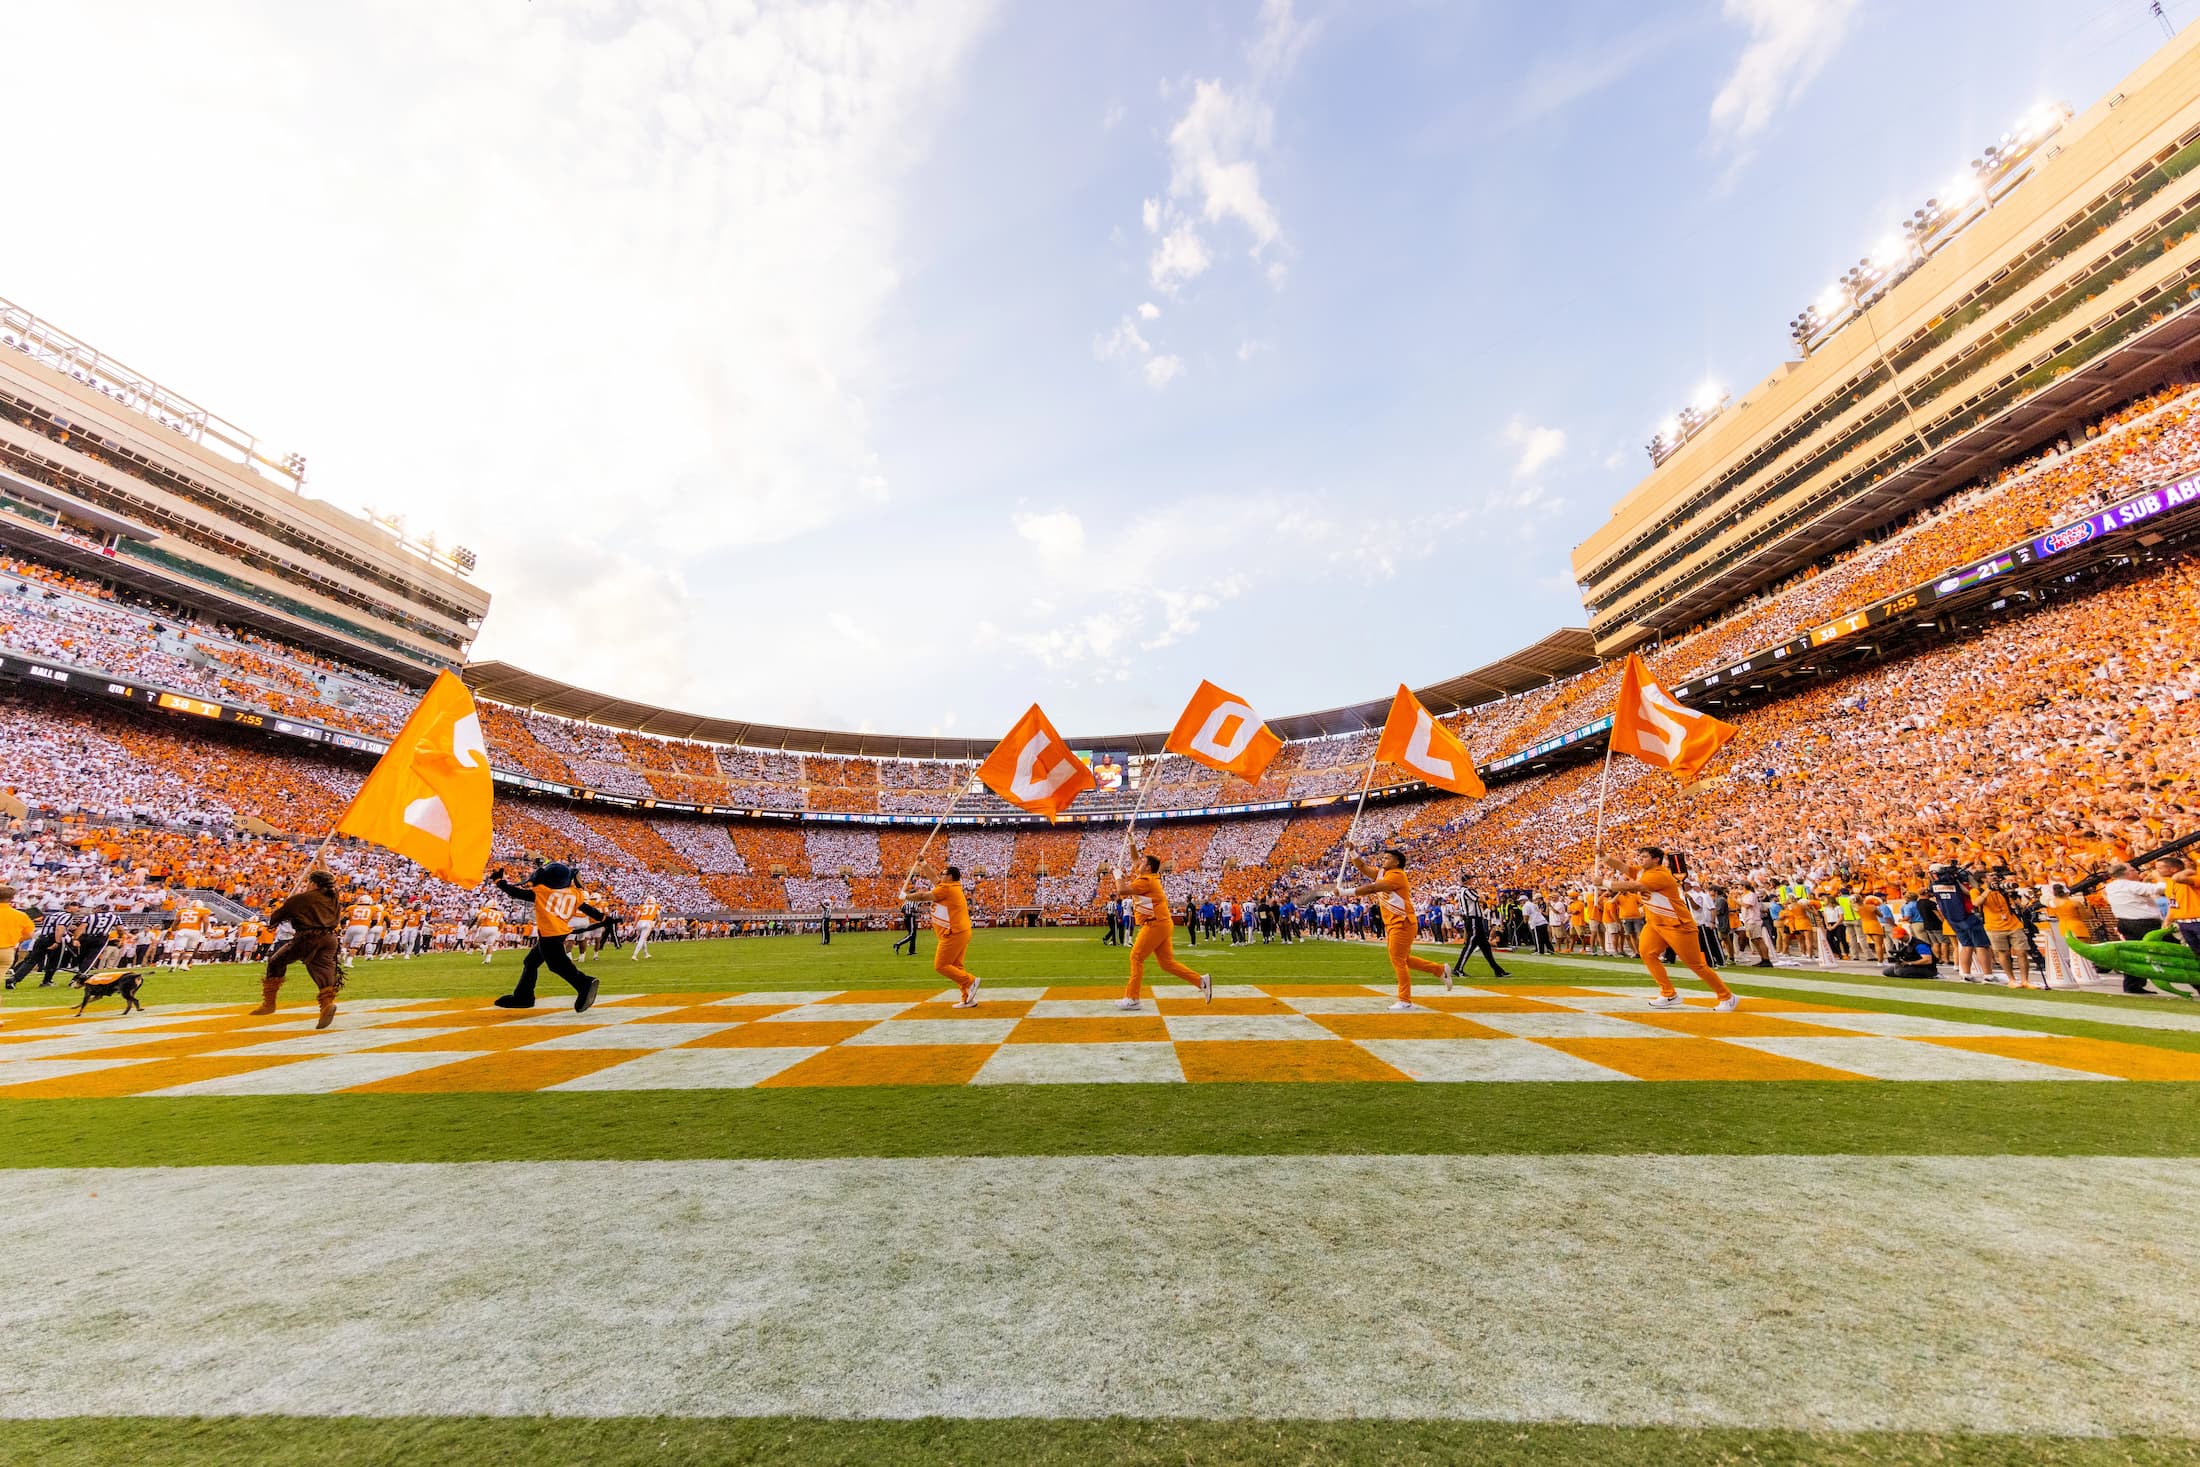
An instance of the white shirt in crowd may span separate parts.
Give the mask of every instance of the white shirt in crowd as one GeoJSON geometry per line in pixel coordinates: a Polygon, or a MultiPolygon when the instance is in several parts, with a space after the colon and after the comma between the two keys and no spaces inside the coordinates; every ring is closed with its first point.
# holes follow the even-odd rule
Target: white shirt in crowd
{"type": "Polygon", "coordinates": [[[2164,911],[2159,899],[2165,893],[2163,884],[2128,878],[2117,878],[2105,883],[2104,894],[2111,913],[2115,917],[2151,921],[2159,921],[2164,911]]]}

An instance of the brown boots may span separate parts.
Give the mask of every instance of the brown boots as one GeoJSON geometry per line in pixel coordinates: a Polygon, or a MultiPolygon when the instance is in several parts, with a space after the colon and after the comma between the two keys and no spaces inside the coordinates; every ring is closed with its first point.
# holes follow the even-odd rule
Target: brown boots
{"type": "Polygon", "coordinates": [[[276,1012],[278,996],[283,980],[279,978],[267,977],[262,980],[263,999],[260,1006],[249,1013],[254,1016],[272,1015],[276,1012]]]}
{"type": "Polygon", "coordinates": [[[315,1027],[319,1031],[330,1027],[336,1015],[337,987],[321,988],[318,993],[319,1017],[315,1027]]]}

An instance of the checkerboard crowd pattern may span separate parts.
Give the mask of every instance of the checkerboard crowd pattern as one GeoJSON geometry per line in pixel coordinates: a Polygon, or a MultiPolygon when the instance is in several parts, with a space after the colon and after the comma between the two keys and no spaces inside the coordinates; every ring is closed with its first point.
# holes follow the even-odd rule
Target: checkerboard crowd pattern
{"type": "Polygon", "coordinates": [[[562,1091],[1114,1082],[1452,1082],[1670,1080],[2200,1080],[2200,1055],[2138,1045],[1776,999],[1746,998],[1739,1013],[1714,1014],[1702,998],[1679,1010],[1650,1010],[1645,988],[1529,985],[1426,993],[1415,1012],[1392,1013],[1382,985],[1218,985],[1213,1004],[1165,989],[1138,1014],[1118,1011],[1111,989],[988,986],[977,1008],[955,1009],[953,989],[617,995],[581,1015],[554,1004],[514,1013],[481,998],[353,1001],[326,1032],[303,1005],[256,1018],[235,1007],[156,1007],[128,1016],[16,1010],[0,1018],[0,1098],[562,1091]]]}

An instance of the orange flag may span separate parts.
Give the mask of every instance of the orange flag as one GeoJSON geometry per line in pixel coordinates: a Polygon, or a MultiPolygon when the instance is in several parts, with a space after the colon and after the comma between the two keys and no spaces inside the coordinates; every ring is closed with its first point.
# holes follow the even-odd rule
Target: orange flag
{"type": "Polygon", "coordinates": [[[1403,684],[1394,697],[1376,752],[1377,759],[1391,762],[1428,783],[1450,792],[1480,799],[1487,791],[1462,740],[1435,719],[1403,684]]]}
{"type": "Polygon", "coordinates": [[[1188,757],[1210,768],[1256,783],[1282,746],[1282,740],[1261,721],[1243,700],[1204,679],[1165,742],[1165,750],[1188,757]]]}
{"type": "Polygon", "coordinates": [[[441,672],[353,799],[336,827],[338,832],[364,839],[411,859],[439,878],[464,886],[479,885],[491,852],[493,789],[487,747],[470,692],[456,675],[441,672]]]}
{"type": "Polygon", "coordinates": [[[1083,791],[1096,788],[1096,779],[1088,764],[1076,757],[1036,703],[1032,706],[976,771],[982,782],[1006,801],[1054,821],[1083,791]]]}
{"type": "Polygon", "coordinates": [[[1710,715],[1682,706],[1648,674],[1638,655],[1630,654],[1623,673],[1608,744],[1613,753],[1631,755],[1686,780],[1694,777],[1738,729],[1710,715]]]}

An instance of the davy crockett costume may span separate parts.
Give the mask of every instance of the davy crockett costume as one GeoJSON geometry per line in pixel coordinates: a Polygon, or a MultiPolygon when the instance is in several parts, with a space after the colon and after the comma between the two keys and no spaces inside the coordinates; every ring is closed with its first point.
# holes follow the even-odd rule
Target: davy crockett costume
{"type": "Polygon", "coordinates": [[[309,871],[305,889],[289,897],[268,915],[270,929],[287,922],[293,933],[269,954],[262,986],[264,999],[253,1015],[273,1015],[286,971],[291,962],[302,963],[317,986],[320,1016],[316,1029],[327,1029],[335,1017],[337,992],[342,988],[337,930],[343,912],[331,876],[325,869],[309,871]]]}

